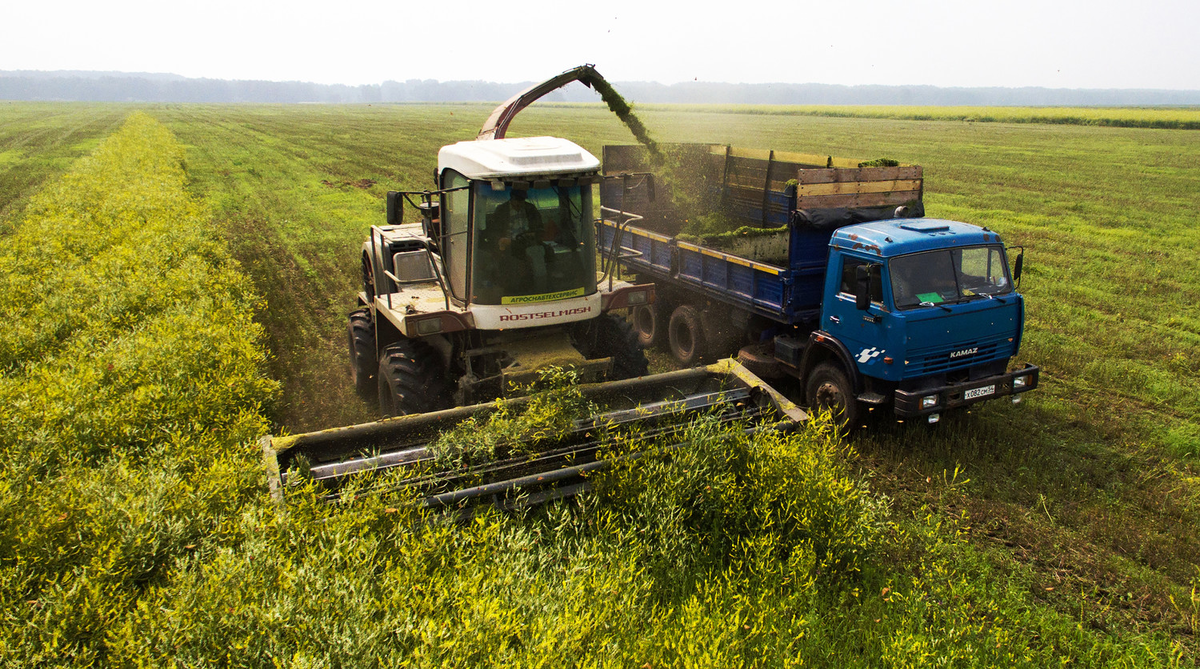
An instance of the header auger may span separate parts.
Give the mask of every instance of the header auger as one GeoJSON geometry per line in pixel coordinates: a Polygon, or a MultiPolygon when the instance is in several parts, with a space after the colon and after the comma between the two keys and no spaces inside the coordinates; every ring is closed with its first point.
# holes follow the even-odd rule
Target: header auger
{"type": "MultiPolygon", "coordinates": [[[[271,493],[278,500],[284,500],[289,488],[309,480],[321,486],[332,499],[345,482],[376,473],[360,491],[407,490],[422,506],[435,508],[459,506],[475,502],[490,502],[505,507],[541,503],[588,490],[587,475],[639,457],[655,443],[660,451],[683,445],[671,442],[680,425],[700,415],[711,415],[724,424],[737,424],[746,430],[789,431],[807,418],[804,412],[731,358],[712,365],[632,379],[582,385],[579,389],[585,399],[605,409],[598,415],[574,421],[568,430],[527,443],[506,445],[493,460],[450,469],[439,469],[431,443],[467,418],[481,419],[501,409],[496,402],[386,419],[377,422],[286,437],[264,437],[262,441],[271,493]],[[615,457],[605,449],[620,434],[625,450],[615,457]],[[396,477],[379,477],[378,472],[401,467],[404,473],[396,477]]],[[[502,406],[518,411],[531,400],[529,396],[506,400],[502,406]]]]}

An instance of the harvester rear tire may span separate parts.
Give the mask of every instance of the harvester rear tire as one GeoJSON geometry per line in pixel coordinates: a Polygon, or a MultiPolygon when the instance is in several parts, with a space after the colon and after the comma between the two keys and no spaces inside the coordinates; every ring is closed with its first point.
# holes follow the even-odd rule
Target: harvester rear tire
{"type": "Polygon", "coordinates": [[[707,356],[707,339],[704,331],[702,318],[698,310],[691,305],[685,304],[677,307],[671,315],[668,327],[668,341],[670,350],[677,363],[685,367],[692,367],[701,363],[707,356]]]}
{"type": "Polygon", "coordinates": [[[585,324],[576,337],[576,345],[585,358],[592,359],[611,357],[613,366],[609,378],[615,380],[640,377],[648,374],[648,360],[632,326],[627,322],[610,314],[605,314],[585,324]]]}
{"type": "Polygon", "coordinates": [[[452,389],[443,372],[443,367],[440,354],[430,344],[417,340],[403,339],[385,348],[378,369],[378,395],[381,413],[385,416],[398,416],[429,412],[447,408],[452,405],[452,389]]]}
{"type": "Polygon", "coordinates": [[[374,330],[370,313],[366,307],[350,313],[348,325],[348,344],[351,367],[352,381],[358,394],[365,399],[370,399],[376,388],[376,375],[378,368],[374,330]]]}
{"type": "Polygon", "coordinates": [[[810,410],[827,410],[832,413],[835,424],[842,429],[852,429],[858,425],[858,403],[854,393],[854,389],[844,371],[837,364],[826,362],[820,364],[810,373],[806,387],[806,397],[810,410]]]}

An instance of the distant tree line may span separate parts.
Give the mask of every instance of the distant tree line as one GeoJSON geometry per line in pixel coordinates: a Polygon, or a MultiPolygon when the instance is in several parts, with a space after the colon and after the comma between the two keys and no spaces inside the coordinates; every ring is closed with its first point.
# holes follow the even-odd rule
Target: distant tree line
{"type": "MultiPolygon", "coordinates": [[[[370,103],[502,101],[532,83],[498,83],[479,81],[444,81],[428,80],[386,81],[378,85],[328,85],[300,82],[192,79],[172,75],[141,73],[0,71],[0,99],[35,101],[182,102],[213,103],[370,103]]],[[[824,84],[743,84],[690,82],[668,85],[649,82],[626,82],[613,84],[627,100],[644,103],[677,103],[883,105],[982,106],[1097,106],[1200,105],[1200,92],[1144,89],[1051,89],[1034,87],[1012,88],[944,88],[932,86],[848,86],[824,84]]],[[[577,83],[544,98],[551,101],[599,102],[599,96],[577,83]]]]}

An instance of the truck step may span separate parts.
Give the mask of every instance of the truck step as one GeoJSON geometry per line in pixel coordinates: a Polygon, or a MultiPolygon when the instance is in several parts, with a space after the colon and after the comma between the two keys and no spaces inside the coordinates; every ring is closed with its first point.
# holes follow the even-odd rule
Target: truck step
{"type": "Polygon", "coordinates": [[[880,405],[887,403],[887,399],[884,395],[871,391],[859,395],[858,399],[865,404],[880,405]]]}

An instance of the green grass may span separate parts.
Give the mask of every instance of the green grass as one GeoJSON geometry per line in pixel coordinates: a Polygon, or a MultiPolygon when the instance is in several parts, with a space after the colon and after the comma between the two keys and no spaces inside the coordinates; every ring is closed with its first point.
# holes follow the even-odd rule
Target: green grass
{"type": "MultiPolygon", "coordinates": [[[[1056,125],[820,117],[650,106],[636,111],[656,140],[711,142],[862,158],[884,155],[925,166],[928,214],[988,225],[1026,250],[1027,331],[1021,358],[1043,366],[1043,386],[1019,406],[993,405],[948,418],[935,429],[884,424],[844,445],[813,432],[782,443],[700,435],[690,457],[624,473],[603,503],[454,525],[415,518],[394,500],[368,498],[349,505],[298,504],[281,517],[264,501],[252,444],[203,436],[211,423],[176,420],[192,442],[112,419],[123,412],[144,427],[158,404],[177,412],[194,398],[122,391],[84,402],[92,375],[160,379],[159,393],[178,385],[179,368],[154,362],[152,342],[176,341],[139,320],[203,298],[163,293],[169,304],[142,311],[130,307],[161,292],[151,288],[125,295],[108,269],[85,323],[106,329],[85,339],[44,316],[24,321],[20,311],[64,314],[49,298],[63,292],[27,283],[26,252],[9,236],[10,321],[35,335],[11,334],[3,380],[16,398],[42,396],[52,413],[10,401],[0,413],[19,453],[43,464],[19,471],[5,464],[1,556],[9,663],[369,666],[407,659],[417,664],[763,665],[1043,665],[1066,661],[1089,666],[1194,665],[1200,645],[1197,435],[1200,254],[1191,201],[1200,189],[1200,137],[1188,131],[1056,125]],[[37,383],[62,382],[51,393],[26,393],[38,357],[74,342],[115,346],[76,358],[84,379],[45,371],[37,383]],[[821,528],[852,564],[821,570],[813,532],[821,528]],[[58,419],[41,428],[32,415],[58,419]]],[[[286,107],[232,106],[143,106],[184,144],[189,190],[211,213],[196,229],[217,231],[263,301],[258,313],[284,394],[271,411],[277,430],[301,431],[373,417],[349,386],[343,323],[357,289],[358,250],[370,224],[382,221],[384,191],[429,187],[438,146],[473,137],[491,108],[481,105],[286,107]]],[[[597,106],[531,107],[512,125],[511,134],[571,137],[598,155],[604,143],[633,141],[619,121],[597,106]]],[[[25,246],[42,237],[24,203],[25,246]]],[[[99,105],[93,114],[122,119],[131,108],[99,105]]],[[[14,106],[30,124],[43,107],[14,106]]],[[[0,159],[0,169],[40,158],[0,159]]],[[[47,202],[67,200],[62,190],[47,190],[47,202]]],[[[97,274],[89,264],[71,286],[97,274]]]]}
{"type": "Polygon", "coordinates": [[[46,179],[62,172],[76,159],[94,149],[102,138],[116,129],[128,113],[128,109],[116,106],[81,104],[40,104],[0,102],[0,232],[7,232],[19,216],[29,197],[37,191],[46,179]]]}
{"type": "MultiPolygon", "coordinates": [[[[971,478],[971,531],[981,551],[999,551],[1001,559],[1029,569],[1031,593],[1055,606],[1069,606],[1061,588],[1045,591],[1060,569],[1069,569],[1097,603],[1099,629],[1156,629],[1185,634],[1195,653],[1195,629],[1186,625],[1188,594],[1197,571],[1195,441],[1198,396],[1194,307],[1200,300],[1200,258],[1189,195],[1200,191],[1200,139],[1191,132],[1056,125],[969,124],[918,120],[871,120],[751,114],[652,107],[638,112],[657,141],[727,142],[739,146],[860,157],[887,155],[925,166],[928,214],[988,225],[1028,250],[1024,291],[1029,297],[1029,323],[1022,358],[1044,367],[1044,387],[1022,407],[988,409],[967,420],[952,420],[933,434],[866,437],[861,445],[864,469],[902,473],[877,480],[880,489],[905,502],[909,487],[958,468],[971,478]],[[1043,505],[1068,505],[1066,517],[1044,514],[1043,505]],[[1127,514],[1139,521],[1128,527],[1113,519],[1127,514]],[[1053,527],[1056,544],[1041,540],[1053,527]],[[1004,542],[1031,546],[1015,552],[1004,542]]],[[[491,109],[483,104],[298,110],[285,122],[277,109],[237,108],[240,122],[310,151],[345,142],[347,148],[309,181],[351,181],[394,173],[402,178],[379,179],[378,190],[429,185],[437,146],[471,137],[491,109]],[[344,137],[341,122],[355,126],[353,137],[344,137]]],[[[512,135],[554,134],[574,138],[598,156],[604,143],[631,143],[629,132],[601,107],[531,107],[512,124],[512,135]]],[[[378,199],[357,226],[345,226],[347,254],[355,253],[365,225],[380,219],[378,199]]],[[[340,313],[334,312],[329,331],[330,361],[340,362],[340,313]]],[[[348,287],[355,283],[357,266],[351,261],[340,270],[348,287]]],[[[347,291],[326,295],[348,309],[347,291]]],[[[317,262],[322,251],[314,244],[309,262],[317,262]]],[[[191,133],[210,131],[197,124],[191,133]]]]}

